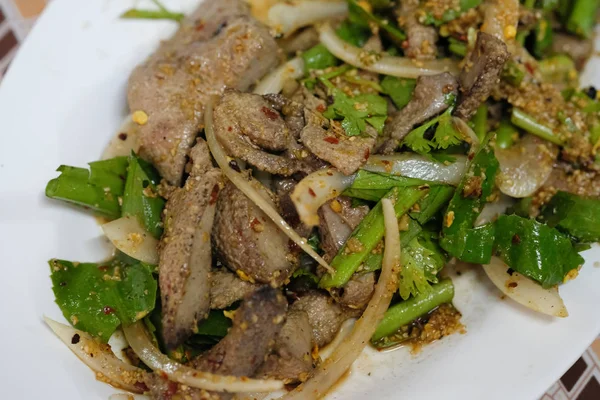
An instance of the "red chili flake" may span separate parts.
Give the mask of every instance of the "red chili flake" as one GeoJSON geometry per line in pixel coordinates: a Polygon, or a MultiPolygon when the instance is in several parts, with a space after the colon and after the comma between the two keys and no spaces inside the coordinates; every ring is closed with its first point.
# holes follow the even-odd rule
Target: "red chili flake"
{"type": "Polygon", "coordinates": [[[71,340],[72,345],[73,344],[75,344],[79,343],[80,339],[80,335],[76,333],[77,334],[74,334],[71,340]]]}
{"type": "Polygon", "coordinates": [[[330,170],[329,170],[325,173],[329,176],[333,176],[333,172],[330,170]]]}
{"type": "Polygon", "coordinates": [[[470,160],[474,160],[473,159],[475,155],[475,153],[474,152],[470,152],[468,155],[468,159],[470,160]]]}
{"type": "Polygon", "coordinates": [[[339,143],[339,139],[335,137],[327,136],[329,137],[324,138],[324,142],[325,141],[331,144],[337,144],[339,143]]]}
{"type": "Polygon", "coordinates": [[[266,106],[263,106],[261,110],[266,116],[268,118],[272,120],[274,120],[278,119],[279,116],[277,112],[274,111],[270,108],[266,106]]]}
{"type": "Polygon", "coordinates": [[[212,189],[210,196],[209,204],[213,204],[217,201],[219,190],[219,186],[216,184],[215,184],[212,189]]]}
{"type": "Polygon", "coordinates": [[[530,74],[533,74],[535,72],[535,68],[532,64],[528,63],[524,63],[525,67],[530,74]]]}
{"type": "Polygon", "coordinates": [[[466,34],[462,34],[458,36],[458,40],[466,42],[467,40],[468,42],[468,38],[466,34]]]}
{"type": "Polygon", "coordinates": [[[178,385],[176,382],[170,381],[169,381],[167,389],[165,392],[165,394],[169,399],[174,395],[177,393],[178,385]]]}
{"type": "Polygon", "coordinates": [[[164,379],[168,379],[168,375],[163,371],[159,371],[159,375],[164,379]]]}
{"type": "Polygon", "coordinates": [[[251,223],[250,226],[253,230],[254,230],[257,225],[261,225],[261,222],[256,218],[254,218],[251,223]]]}
{"type": "Polygon", "coordinates": [[[316,110],[322,113],[323,112],[326,110],[326,106],[323,104],[319,104],[316,108],[316,110]]]}
{"type": "Polygon", "coordinates": [[[308,188],[308,191],[311,196],[316,197],[316,194],[312,188],[308,188]]]}
{"type": "Polygon", "coordinates": [[[100,271],[105,272],[108,270],[108,266],[102,265],[97,267],[100,271]]]}
{"type": "Polygon", "coordinates": [[[118,136],[119,139],[124,141],[127,139],[128,135],[125,133],[120,133],[118,136]]]}
{"type": "Polygon", "coordinates": [[[369,158],[370,154],[370,149],[367,148],[365,151],[364,158],[365,160],[369,158]]]}
{"type": "Polygon", "coordinates": [[[105,306],[104,308],[103,306],[103,312],[105,315],[109,315],[114,313],[114,309],[113,308],[109,306],[105,306]]]}
{"type": "Polygon", "coordinates": [[[508,287],[510,288],[514,288],[513,289],[517,287],[518,285],[518,283],[516,282],[510,282],[509,284],[508,282],[508,287]]]}
{"type": "Polygon", "coordinates": [[[137,382],[133,385],[143,393],[145,393],[149,391],[149,389],[145,383],[143,382],[137,382]]]}
{"type": "Polygon", "coordinates": [[[195,28],[197,32],[198,31],[202,31],[204,29],[205,25],[203,22],[201,22],[197,24],[195,28]]]}
{"type": "Polygon", "coordinates": [[[231,132],[233,128],[230,126],[228,128],[229,133],[230,132],[231,132]]]}
{"type": "Polygon", "coordinates": [[[402,42],[401,46],[403,49],[407,49],[409,46],[409,42],[406,40],[402,42]]]}
{"type": "Polygon", "coordinates": [[[521,239],[519,235],[517,234],[515,234],[512,238],[512,243],[516,245],[520,244],[521,243],[521,239]]]}

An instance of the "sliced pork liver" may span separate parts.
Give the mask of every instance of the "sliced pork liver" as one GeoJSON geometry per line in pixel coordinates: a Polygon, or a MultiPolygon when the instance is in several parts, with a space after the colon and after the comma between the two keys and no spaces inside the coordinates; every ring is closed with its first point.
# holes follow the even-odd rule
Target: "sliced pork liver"
{"type": "Polygon", "coordinates": [[[204,108],[211,96],[222,93],[226,87],[245,90],[273,68],[277,63],[277,45],[267,28],[252,18],[247,5],[241,0],[204,1],[197,10],[184,20],[180,29],[173,38],[167,41],[145,62],[134,70],[129,80],[128,100],[131,111],[143,111],[148,117],[147,123],[140,127],[140,154],[155,165],[163,178],[172,184],[179,185],[183,172],[187,154],[198,131],[202,128],[204,108]]]}
{"type": "MultiPolygon", "coordinates": [[[[229,182],[219,195],[213,236],[216,252],[227,267],[245,279],[255,282],[268,283],[274,286],[281,286],[289,277],[293,271],[294,266],[289,259],[290,250],[288,237],[273,223],[269,217],[265,214],[237,188],[229,182]]],[[[273,197],[271,193],[256,181],[252,181],[256,188],[272,201],[273,197]]]]}
{"type": "Polygon", "coordinates": [[[193,166],[184,187],[175,189],[166,203],[164,218],[165,231],[159,245],[159,281],[162,300],[164,337],[168,347],[175,347],[191,335],[198,321],[205,317],[209,309],[209,295],[210,291],[209,276],[212,259],[210,234],[213,222],[217,198],[222,182],[221,170],[213,168],[206,143],[201,139],[191,152],[193,166]]]}

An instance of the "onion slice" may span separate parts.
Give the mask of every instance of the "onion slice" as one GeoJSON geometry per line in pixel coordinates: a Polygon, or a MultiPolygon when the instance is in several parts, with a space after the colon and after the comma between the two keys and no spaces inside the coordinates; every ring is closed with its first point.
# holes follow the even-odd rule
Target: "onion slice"
{"type": "Polygon", "coordinates": [[[296,57],[283,64],[263,78],[256,86],[253,92],[256,94],[263,95],[273,93],[279,93],[282,89],[285,82],[290,79],[300,79],[304,74],[304,63],[303,59],[299,57],[296,57]]]}
{"type": "Polygon", "coordinates": [[[463,120],[457,117],[452,117],[452,123],[455,129],[459,131],[465,140],[466,142],[470,144],[470,153],[476,153],[481,146],[481,143],[478,137],[471,127],[463,120]]]}
{"type": "Polygon", "coordinates": [[[82,361],[95,372],[98,379],[108,383],[116,387],[136,393],[143,393],[145,386],[143,383],[143,377],[144,371],[120,360],[113,354],[109,346],[99,342],[87,333],[58,322],[44,316],[45,322],[61,341],[82,361]]]}
{"type": "Polygon", "coordinates": [[[312,249],[305,239],[300,236],[283,218],[274,207],[271,202],[266,199],[248,182],[248,178],[230,168],[227,155],[215,136],[213,126],[213,105],[214,101],[209,101],[205,110],[205,132],[208,145],[215,160],[227,178],[268,216],[278,227],[283,233],[329,272],[330,273],[336,273],[329,264],[312,249]]]}
{"type": "Polygon", "coordinates": [[[492,257],[491,263],[483,266],[484,271],[497,288],[503,293],[518,303],[534,311],[552,316],[564,318],[568,316],[568,312],[556,286],[545,290],[541,285],[517,272],[508,273],[509,267],[502,260],[497,257],[492,257]]]}
{"type": "Polygon", "coordinates": [[[507,149],[495,148],[495,154],[500,166],[500,172],[496,179],[496,183],[501,192],[509,196],[516,198],[524,198],[532,195],[542,187],[551,175],[558,152],[558,147],[534,135],[527,134],[518,143],[507,149]]]}
{"type": "Polygon", "coordinates": [[[138,125],[132,121],[132,115],[128,115],[117,132],[112,138],[102,154],[101,159],[104,160],[120,156],[129,156],[133,150],[136,154],[139,148],[138,131],[138,125]]]}
{"type": "Polygon", "coordinates": [[[282,398],[286,400],[295,399],[318,399],[325,395],[330,389],[343,375],[351,366],[365,348],[388,307],[392,297],[397,288],[397,277],[400,266],[400,244],[399,229],[393,206],[389,199],[382,199],[385,228],[385,246],[382,271],[373,295],[364,313],[356,322],[352,331],[334,351],[331,356],[318,367],[313,377],[282,398]]]}
{"type": "Polygon", "coordinates": [[[373,172],[378,172],[444,183],[455,186],[459,184],[466,171],[467,157],[462,155],[454,155],[455,161],[451,163],[443,163],[437,162],[420,155],[412,153],[398,153],[386,156],[382,155],[374,155],[369,158],[367,164],[361,168],[373,172]]]}
{"type": "Polygon", "coordinates": [[[306,225],[310,227],[315,226],[319,224],[318,209],[328,201],[338,196],[347,188],[351,185],[355,178],[355,175],[347,176],[343,174],[335,169],[327,169],[319,170],[310,174],[300,181],[295,187],[291,195],[291,199],[295,206],[301,221],[306,225]]]}
{"type": "Polygon", "coordinates": [[[283,2],[273,5],[268,12],[268,25],[272,27],[276,32],[287,36],[302,27],[314,24],[323,20],[345,16],[348,12],[348,7],[346,1],[302,1],[290,4],[283,2]]]}
{"type": "Polygon", "coordinates": [[[153,237],[144,229],[136,218],[132,216],[126,216],[102,225],[103,232],[116,248],[129,256],[142,262],[154,265],[158,265],[158,240],[153,237]]]}
{"type": "Polygon", "coordinates": [[[433,75],[445,72],[450,72],[456,76],[460,72],[456,63],[449,59],[442,59],[427,61],[415,61],[409,58],[388,56],[375,53],[371,53],[363,49],[353,46],[339,38],[328,22],[318,28],[320,35],[320,41],[328,50],[338,58],[352,65],[368,71],[388,75],[407,78],[417,78],[423,75],[433,75]]]}
{"type": "Polygon", "coordinates": [[[283,381],[275,380],[263,380],[214,374],[194,369],[174,361],[158,350],[151,341],[142,322],[137,322],[122,329],[130,345],[138,357],[151,369],[169,380],[196,388],[221,392],[269,392],[282,389],[284,386],[283,381]]]}

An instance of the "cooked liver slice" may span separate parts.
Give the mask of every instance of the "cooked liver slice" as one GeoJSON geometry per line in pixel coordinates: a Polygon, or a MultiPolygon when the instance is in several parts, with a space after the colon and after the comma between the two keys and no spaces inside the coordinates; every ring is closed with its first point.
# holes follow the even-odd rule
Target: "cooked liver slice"
{"type": "Polygon", "coordinates": [[[149,59],[135,69],[129,79],[128,100],[131,111],[143,111],[148,117],[147,123],[140,127],[140,154],[154,164],[163,178],[173,185],[180,185],[188,151],[193,143],[197,133],[202,128],[204,107],[212,96],[221,94],[228,87],[245,90],[273,68],[278,62],[276,43],[265,26],[253,19],[250,15],[248,6],[241,0],[203,1],[199,8],[184,20],[178,32],[161,46],[149,59]]]}
{"type": "Polygon", "coordinates": [[[159,282],[162,300],[163,324],[163,334],[167,345],[172,348],[179,344],[192,334],[197,322],[205,317],[209,310],[210,301],[209,297],[210,291],[209,275],[212,261],[210,234],[213,222],[217,199],[222,179],[221,171],[212,167],[210,156],[206,143],[201,139],[191,152],[193,166],[184,187],[175,189],[166,203],[164,218],[165,231],[159,245],[159,282]]]}

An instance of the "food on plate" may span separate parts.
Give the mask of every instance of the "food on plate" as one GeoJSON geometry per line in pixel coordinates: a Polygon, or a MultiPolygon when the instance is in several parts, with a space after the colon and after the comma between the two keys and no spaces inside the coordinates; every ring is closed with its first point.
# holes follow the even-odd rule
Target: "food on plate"
{"type": "Polygon", "coordinates": [[[569,316],[558,287],[576,277],[584,259],[579,253],[600,240],[600,102],[595,87],[579,88],[578,76],[591,52],[597,2],[587,1],[296,0],[292,1],[204,1],[187,17],[155,1],[156,9],[128,9],[123,18],[168,19],[180,24],[177,32],[131,72],[126,94],[131,114],[100,160],[85,168],[61,165],[59,176],[47,183],[46,196],[82,207],[102,220],[102,231],[115,248],[113,256],[101,262],[49,261],[55,300],[70,325],[46,320],[58,337],[104,381],[122,389],[160,399],[244,398],[250,393],[306,400],[325,396],[369,344],[377,349],[413,345],[413,350],[465,329],[459,310],[452,305],[455,289],[448,271],[455,263],[469,263],[482,270],[503,295],[536,312],[563,318],[569,316]],[[116,336],[124,334],[125,346],[115,345],[116,336]]]}

